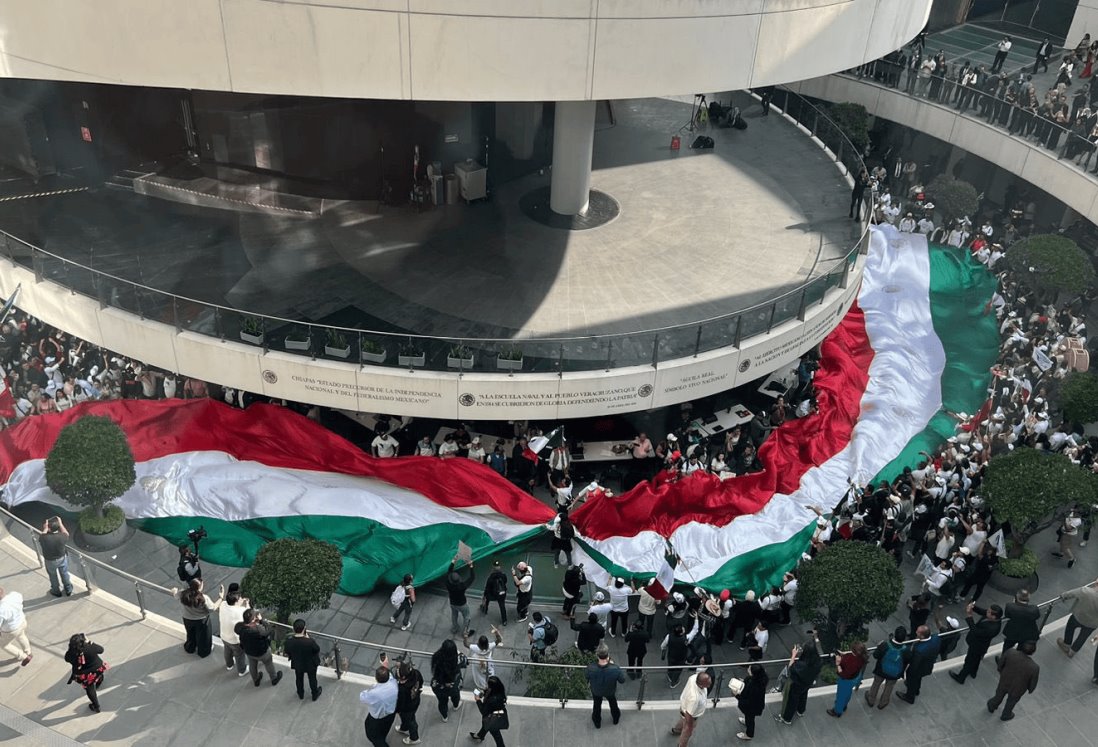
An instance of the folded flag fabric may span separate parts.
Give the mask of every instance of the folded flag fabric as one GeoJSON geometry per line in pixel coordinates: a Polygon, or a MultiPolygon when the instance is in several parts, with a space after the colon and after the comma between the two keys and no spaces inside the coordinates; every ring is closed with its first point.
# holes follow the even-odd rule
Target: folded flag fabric
{"type": "Polygon", "coordinates": [[[366,594],[376,585],[394,586],[406,572],[425,580],[444,574],[461,541],[470,546],[478,558],[526,541],[542,532],[553,511],[485,466],[466,459],[442,460],[431,457],[375,459],[314,422],[276,405],[253,405],[242,411],[211,400],[120,401],[85,404],[60,414],[33,417],[0,434],[0,482],[6,483],[6,500],[16,505],[36,500],[73,510],[46,487],[43,461],[62,427],[86,414],[109,416],[123,428],[136,458],[137,483],[116,502],[140,528],[185,544],[187,530],[202,523],[210,534],[201,547],[204,559],[232,566],[248,566],[264,542],[280,537],[311,537],[332,542],[344,553],[343,593],[366,594]]]}
{"type": "Polygon", "coordinates": [[[943,413],[943,382],[950,384],[950,405],[957,409],[978,410],[998,341],[993,318],[983,317],[995,280],[964,251],[929,247],[923,235],[901,233],[887,226],[874,228],[857,302],[822,345],[821,367],[814,380],[820,406],[818,415],[787,422],[774,431],[758,452],[764,471],[724,480],[700,472],[676,481],[657,479],[625,493],[590,500],[573,515],[582,556],[590,560],[588,577],[603,585],[611,575],[653,576],[663,565],[668,540],[683,562],[675,570],[675,581],[740,594],[752,589],[761,593],[776,584],[807,548],[818,519],[813,507],[827,513],[842,500],[851,479],[865,482],[890,466],[897,469],[919,457],[908,445],[912,440],[929,450],[951,433],[956,420],[931,422],[943,413]],[[948,357],[942,339],[951,343],[948,357]]]}

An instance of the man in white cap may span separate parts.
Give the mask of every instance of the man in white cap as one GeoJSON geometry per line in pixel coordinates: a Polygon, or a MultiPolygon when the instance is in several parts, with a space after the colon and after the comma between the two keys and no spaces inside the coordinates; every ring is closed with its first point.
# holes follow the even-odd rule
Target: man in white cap
{"type": "Polygon", "coordinates": [[[628,632],[629,602],[629,597],[637,592],[635,584],[631,581],[627,586],[625,580],[619,577],[615,578],[608,589],[609,599],[611,606],[608,634],[612,638],[616,637],[615,631],[620,622],[620,629],[623,636],[628,632]]]}
{"type": "Polygon", "coordinates": [[[608,618],[613,609],[612,603],[607,600],[607,595],[601,591],[597,591],[588,610],[589,614],[596,614],[599,624],[606,628],[608,623],[608,618]]]}
{"type": "Polygon", "coordinates": [[[474,461],[482,464],[485,462],[487,454],[485,450],[482,446],[480,436],[475,436],[471,442],[467,454],[467,458],[474,461]]]}

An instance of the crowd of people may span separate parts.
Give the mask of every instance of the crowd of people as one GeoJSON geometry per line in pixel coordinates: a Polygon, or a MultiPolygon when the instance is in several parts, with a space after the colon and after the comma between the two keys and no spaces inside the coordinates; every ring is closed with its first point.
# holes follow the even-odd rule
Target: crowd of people
{"type": "MultiPolygon", "coordinates": [[[[1028,63],[1018,67],[1014,74],[1004,72],[1003,68],[1013,43],[1009,35],[998,43],[995,62],[989,68],[966,60],[950,60],[942,49],[933,54],[925,49],[925,36],[877,61],[856,68],[858,77],[870,77],[887,86],[903,90],[908,94],[955,107],[962,112],[970,111],[1015,135],[1029,139],[1086,169],[1098,146],[1098,85],[1094,67],[1098,44],[1087,33],[1075,47],[1063,50],[1055,80],[1045,92],[1039,91],[1033,79],[1041,67],[1045,73],[1054,48],[1047,38],[1041,43],[1030,70],[1028,63]]],[[[1098,174],[1098,159],[1094,159],[1094,172],[1098,174]]]]}

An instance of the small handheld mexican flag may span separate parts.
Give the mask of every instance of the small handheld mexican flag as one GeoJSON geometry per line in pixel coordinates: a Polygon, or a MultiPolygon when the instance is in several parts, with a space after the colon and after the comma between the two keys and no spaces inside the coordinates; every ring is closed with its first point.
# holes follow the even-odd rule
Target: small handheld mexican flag
{"type": "Polygon", "coordinates": [[[648,587],[648,593],[658,601],[662,601],[669,596],[673,587],[675,568],[681,563],[681,559],[675,552],[670,542],[665,540],[666,544],[666,550],[662,566],[653,580],[648,587]]]}
{"type": "Polygon", "coordinates": [[[564,429],[562,425],[550,432],[547,436],[543,435],[532,438],[523,452],[523,456],[528,459],[537,464],[539,460],[538,454],[546,448],[555,448],[564,442],[564,429]]]}

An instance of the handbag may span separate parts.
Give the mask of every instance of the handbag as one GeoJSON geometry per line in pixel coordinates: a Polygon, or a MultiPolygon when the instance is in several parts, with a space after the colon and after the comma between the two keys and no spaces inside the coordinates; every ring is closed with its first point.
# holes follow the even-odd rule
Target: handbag
{"type": "Polygon", "coordinates": [[[504,708],[486,714],[483,719],[483,726],[488,731],[501,731],[509,728],[509,720],[507,712],[504,708]]]}

